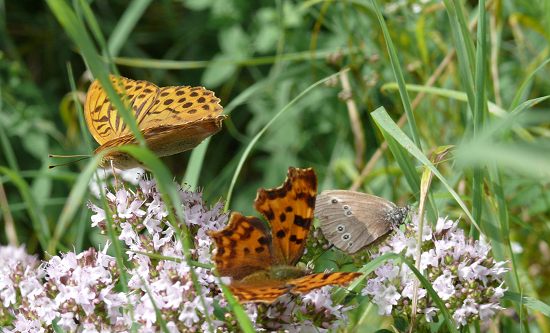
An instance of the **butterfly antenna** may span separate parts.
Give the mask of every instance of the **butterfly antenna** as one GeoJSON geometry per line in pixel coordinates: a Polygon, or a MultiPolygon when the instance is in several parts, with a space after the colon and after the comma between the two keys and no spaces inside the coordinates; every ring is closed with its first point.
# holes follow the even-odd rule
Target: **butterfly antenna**
{"type": "Polygon", "coordinates": [[[114,178],[115,184],[115,189],[117,189],[118,185],[118,180],[115,169],[114,165],[113,160],[110,160],[110,164],[112,173],[114,178]]]}
{"type": "MultiPolygon", "coordinates": [[[[50,165],[47,167],[50,169],[52,169],[57,167],[69,165],[83,160],[90,158],[90,156],[81,155],[84,156],[86,156],[75,160],[63,163],[50,165]]],[[[75,156],[70,156],[73,157],[75,156]]]]}

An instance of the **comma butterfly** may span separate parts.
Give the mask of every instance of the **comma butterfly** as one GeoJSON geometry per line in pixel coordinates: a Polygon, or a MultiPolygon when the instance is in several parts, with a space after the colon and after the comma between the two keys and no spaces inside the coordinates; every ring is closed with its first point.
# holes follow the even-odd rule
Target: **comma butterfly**
{"type": "MultiPolygon", "coordinates": [[[[223,109],[214,93],[202,87],[179,86],[159,87],[152,83],[145,81],[139,81],[111,75],[110,79],[115,89],[123,101],[130,109],[146,141],[147,146],[158,156],[168,156],[194,148],[202,141],[220,130],[225,116],[221,114],[223,109]]],[[[84,111],[86,123],[93,137],[101,146],[94,151],[97,153],[106,149],[136,142],[135,136],[123,121],[118,111],[111,102],[99,81],[95,79],[88,91],[84,111]]],[[[104,161],[112,161],[115,167],[125,169],[140,166],[139,162],[125,153],[115,151],[107,154],[104,161]]]]}
{"type": "Polygon", "coordinates": [[[288,176],[282,186],[270,190],[260,189],[255,200],[255,208],[269,221],[270,229],[258,218],[233,212],[228,225],[222,230],[209,233],[217,247],[213,259],[220,275],[232,277],[232,281],[229,287],[240,302],[261,302],[270,303],[285,293],[305,293],[317,288],[333,284],[344,285],[362,274],[357,272],[343,272],[308,274],[301,268],[296,266],[303,254],[313,218],[317,185],[316,175],[312,168],[300,169],[291,167],[288,171],[288,176]]]}

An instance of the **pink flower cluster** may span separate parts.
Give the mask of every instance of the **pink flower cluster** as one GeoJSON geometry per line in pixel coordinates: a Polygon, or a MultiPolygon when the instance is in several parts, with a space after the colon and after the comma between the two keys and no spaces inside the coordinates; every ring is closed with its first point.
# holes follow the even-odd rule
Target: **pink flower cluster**
{"type": "MultiPolygon", "coordinates": [[[[496,262],[490,255],[490,246],[483,238],[474,241],[466,237],[462,229],[457,228],[457,223],[443,218],[439,218],[434,231],[428,224],[423,227],[420,270],[428,279],[452,316],[458,326],[463,326],[476,319],[485,320],[489,319],[502,308],[499,303],[505,291],[503,277],[507,269],[504,262],[496,262]]],[[[405,316],[411,319],[413,294],[417,284],[417,317],[421,319],[420,324],[434,321],[439,311],[427,292],[418,282],[414,274],[407,265],[391,260],[375,270],[373,277],[369,279],[362,293],[371,297],[373,302],[378,305],[379,314],[405,316]]],[[[406,226],[406,232],[398,230],[386,243],[375,256],[390,252],[400,253],[414,261],[417,254],[417,239],[418,217],[413,217],[412,223],[406,226]]]]}
{"type": "MultiPolygon", "coordinates": [[[[134,328],[139,332],[159,332],[164,325],[170,332],[227,332],[239,329],[218,286],[218,278],[214,276],[211,261],[212,241],[206,232],[221,229],[227,224],[228,214],[223,212],[223,206],[220,202],[209,208],[205,207],[201,193],[183,189],[179,191],[186,224],[191,233],[194,244],[191,253],[194,264],[190,265],[184,260],[183,247],[168,219],[168,212],[154,181],[141,178],[136,189],[122,188],[106,193],[108,211],[90,202],[92,226],[107,232],[107,213],[112,217],[115,233],[125,246],[128,261],[125,265],[125,275],[121,275],[115,258],[107,254],[108,244],[100,251],[90,249],[78,254],[69,252],[61,256],[55,256],[41,265],[35,257],[27,255],[23,248],[0,247],[0,262],[7,263],[0,267],[0,326],[6,327],[5,332],[53,332],[55,327],[68,332],[129,332],[134,328]],[[193,273],[198,283],[193,284],[193,273]]],[[[246,304],[246,309],[258,330],[279,330],[298,331],[305,328],[323,332],[342,322],[347,309],[340,305],[334,305],[330,297],[330,286],[301,296],[286,295],[272,304],[246,304]]]]}

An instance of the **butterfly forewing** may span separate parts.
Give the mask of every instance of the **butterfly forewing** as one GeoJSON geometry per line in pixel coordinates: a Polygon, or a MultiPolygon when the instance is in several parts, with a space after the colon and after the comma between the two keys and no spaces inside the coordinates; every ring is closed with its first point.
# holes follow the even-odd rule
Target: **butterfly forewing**
{"type": "Polygon", "coordinates": [[[299,260],[303,254],[310,228],[313,221],[317,183],[315,172],[311,168],[305,169],[289,168],[287,178],[283,185],[277,188],[267,190],[263,189],[259,189],[255,203],[255,208],[269,221],[273,240],[274,260],[276,264],[295,265],[299,260]]]}
{"type": "Polygon", "coordinates": [[[216,245],[216,251],[213,257],[214,262],[220,275],[224,276],[228,276],[238,280],[243,278],[255,272],[269,269],[272,263],[271,254],[271,241],[269,232],[260,220],[254,217],[246,217],[237,212],[233,212],[228,225],[222,230],[209,233],[216,245]]]}
{"type": "Polygon", "coordinates": [[[315,215],[320,221],[320,226],[325,238],[339,249],[352,254],[367,246],[391,231],[393,227],[392,222],[389,217],[393,211],[399,209],[396,205],[386,199],[364,193],[344,190],[328,190],[322,192],[317,198],[315,215]]]}

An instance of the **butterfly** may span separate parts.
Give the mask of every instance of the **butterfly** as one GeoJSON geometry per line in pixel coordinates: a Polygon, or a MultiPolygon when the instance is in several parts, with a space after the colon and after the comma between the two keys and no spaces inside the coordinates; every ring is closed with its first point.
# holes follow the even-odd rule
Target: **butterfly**
{"type": "Polygon", "coordinates": [[[305,270],[296,266],[304,252],[307,239],[312,224],[317,188],[317,178],[312,168],[302,169],[290,167],[284,184],[277,188],[258,191],[254,206],[269,222],[270,229],[258,218],[244,215],[234,211],[227,226],[222,230],[209,232],[216,246],[213,258],[219,275],[232,277],[229,287],[235,297],[241,302],[259,302],[270,303],[286,293],[305,293],[317,288],[333,284],[344,285],[362,274],[357,272],[342,272],[307,274],[305,270]]]}
{"type": "MultiPolygon", "coordinates": [[[[223,109],[214,93],[202,87],[179,86],[159,87],[150,82],[111,75],[110,79],[115,89],[136,120],[138,126],[145,139],[147,146],[157,155],[161,157],[175,154],[194,148],[202,141],[220,130],[225,116],[221,114],[223,109]]],[[[116,147],[127,144],[136,144],[137,140],[109,98],[97,79],[89,86],[84,109],[86,123],[93,137],[101,145],[95,150],[96,154],[109,148],[116,147]]],[[[102,164],[110,160],[116,168],[126,169],[142,165],[139,162],[127,154],[118,151],[108,152],[102,164]]]]}
{"type": "Polygon", "coordinates": [[[325,238],[337,248],[348,253],[353,254],[371,244],[397,227],[403,222],[409,211],[409,207],[399,207],[384,198],[364,193],[346,190],[325,190],[316,199],[315,217],[320,220],[320,227],[325,238]]]}

